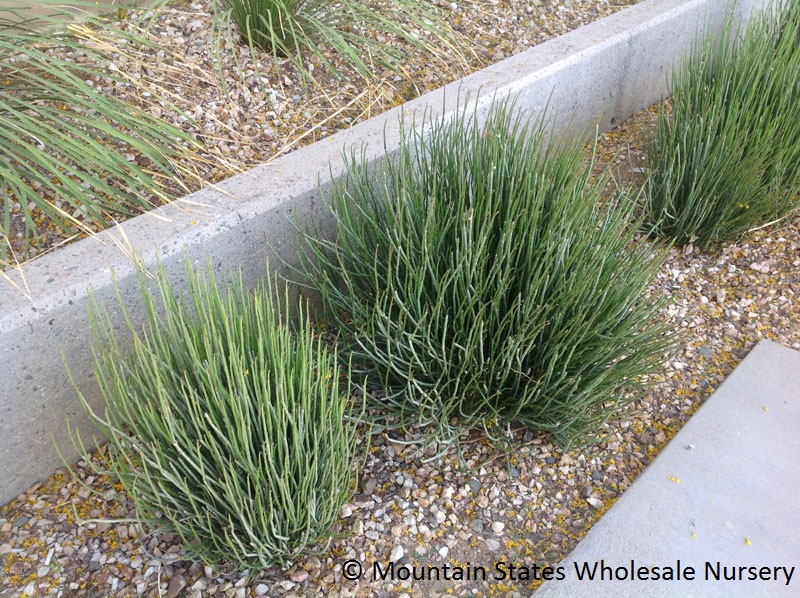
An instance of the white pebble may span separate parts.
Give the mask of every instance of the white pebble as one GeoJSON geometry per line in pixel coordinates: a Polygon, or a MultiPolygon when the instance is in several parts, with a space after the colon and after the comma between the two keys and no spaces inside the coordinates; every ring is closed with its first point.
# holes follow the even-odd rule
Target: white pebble
{"type": "Polygon", "coordinates": [[[404,549],[402,545],[397,545],[392,551],[390,557],[390,562],[396,562],[403,558],[404,554],[404,549]]]}
{"type": "Polygon", "coordinates": [[[591,505],[593,508],[598,509],[602,507],[603,505],[603,501],[595,497],[590,497],[586,499],[587,503],[591,505]]]}
{"type": "Polygon", "coordinates": [[[503,522],[496,521],[492,523],[492,530],[496,535],[500,535],[504,532],[505,525],[503,522]]]}

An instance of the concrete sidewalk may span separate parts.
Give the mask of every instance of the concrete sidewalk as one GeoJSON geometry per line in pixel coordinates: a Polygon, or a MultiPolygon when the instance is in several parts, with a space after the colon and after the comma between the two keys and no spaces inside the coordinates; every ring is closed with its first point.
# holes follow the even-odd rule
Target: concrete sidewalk
{"type": "Polygon", "coordinates": [[[576,549],[561,563],[564,580],[547,581],[536,593],[535,597],[615,597],[800,596],[800,386],[800,353],[767,340],[760,342],[601,520],[597,522],[576,549]]]}

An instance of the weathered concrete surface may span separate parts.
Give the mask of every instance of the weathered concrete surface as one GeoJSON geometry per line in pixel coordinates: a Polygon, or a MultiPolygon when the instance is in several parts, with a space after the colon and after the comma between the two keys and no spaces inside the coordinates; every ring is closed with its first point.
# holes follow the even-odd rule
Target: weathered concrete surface
{"type": "MultiPolygon", "coordinates": [[[[75,243],[39,259],[10,276],[22,292],[7,283],[0,284],[0,504],[8,500],[61,465],[54,442],[70,461],[76,457],[68,438],[66,421],[87,437],[92,429],[65,374],[64,360],[92,404],[99,405],[90,349],[91,336],[87,323],[87,289],[94,288],[98,301],[107,301],[118,324],[111,273],[116,275],[120,294],[138,318],[138,290],[134,266],[122,248],[132,247],[146,267],[153,267],[157,251],[166,269],[180,282],[184,256],[201,265],[210,255],[217,270],[241,266],[248,285],[262,278],[270,246],[291,263],[296,235],[292,222],[316,224],[323,233],[330,228],[317,185],[343,173],[342,149],[366,146],[369,160],[383,154],[384,138],[389,149],[396,147],[399,116],[419,114],[427,107],[433,114],[452,113],[468,94],[484,115],[493,99],[518,94],[517,107],[536,115],[547,106],[555,127],[566,134],[610,128],[666,94],[667,73],[685,53],[705,23],[710,31],[718,29],[732,0],[648,0],[520,54],[359,125],[158,210],[129,221],[94,238],[75,243]]],[[[766,0],[738,0],[737,14],[743,17],[766,0]]]]}

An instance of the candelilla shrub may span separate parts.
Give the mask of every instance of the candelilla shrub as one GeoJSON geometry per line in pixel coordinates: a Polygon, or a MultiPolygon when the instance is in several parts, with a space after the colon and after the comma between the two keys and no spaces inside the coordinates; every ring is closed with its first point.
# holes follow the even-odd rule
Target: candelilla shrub
{"type": "Polygon", "coordinates": [[[377,3],[358,0],[341,0],[335,3],[324,0],[221,0],[222,16],[233,24],[248,46],[265,50],[277,58],[286,57],[306,76],[312,78],[307,66],[310,61],[315,61],[333,75],[340,77],[345,76],[330,58],[331,49],[364,78],[374,78],[373,66],[407,75],[403,70],[404,53],[397,48],[391,38],[402,40],[414,48],[440,60],[443,65],[457,56],[464,66],[462,54],[466,44],[427,0],[390,0],[377,3]]]}
{"type": "Polygon", "coordinates": [[[753,18],[742,32],[737,32],[730,18],[720,36],[706,40],[697,46],[685,65],[673,73],[671,83],[671,111],[662,106],[655,133],[646,145],[647,181],[644,204],[645,217],[658,233],[681,244],[693,241],[701,247],[732,240],[751,229],[785,217],[797,210],[800,185],[800,44],[800,4],[790,1],[783,12],[773,8],[753,18]]]}
{"type": "Polygon", "coordinates": [[[336,185],[331,202],[337,237],[329,241],[312,230],[305,231],[304,274],[321,296],[331,318],[346,332],[340,336],[356,367],[384,392],[375,394],[373,405],[406,428],[434,425],[423,432],[427,440],[454,440],[462,431],[482,427],[491,434],[494,425],[513,421],[547,432],[565,443],[591,435],[629,397],[621,390],[658,366],[669,343],[657,316],[661,301],[646,292],[664,259],[663,252],[646,242],[633,243],[633,228],[627,226],[632,204],[607,200],[601,208],[602,184],[590,185],[591,165],[585,162],[580,145],[551,145],[541,121],[532,124],[513,114],[513,105],[504,103],[493,108],[484,127],[464,107],[451,122],[426,122],[432,132],[426,138],[419,128],[401,127],[399,156],[384,159],[376,170],[355,155],[347,160],[347,179],[336,185]]]}
{"type": "Polygon", "coordinates": [[[148,322],[139,331],[121,305],[133,337],[132,347],[124,348],[113,334],[107,311],[93,306],[92,326],[97,340],[96,374],[105,402],[104,412],[95,412],[81,399],[108,439],[108,472],[118,476],[145,527],[169,530],[181,537],[188,557],[208,563],[257,570],[275,564],[286,565],[301,552],[325,540],[355,485],[354,459],[356,439],[348,393],[339,392],[340,370],[336,359],[318,339],[313,338],[305,306],[299,306],[295,333],[281,320],[280,309],[288,313],[292,303],[269,284],[248,294],[239,275],[223,292],[211,273],[202,276],[187,268],[188,292],[183,297],[173,290],[162,268],[156,273],[157,301],[142,276],[140,284],[148,322]]]}

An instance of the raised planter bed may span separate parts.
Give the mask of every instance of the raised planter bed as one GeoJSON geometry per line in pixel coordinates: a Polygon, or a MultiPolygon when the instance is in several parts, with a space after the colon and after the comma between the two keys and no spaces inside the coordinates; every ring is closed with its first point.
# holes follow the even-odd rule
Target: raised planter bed
{"type": "MultiPolygon", "coordinates": [[[[263,275],[270,245],[286,258],[293,255],[295,234],[292,222],[314,221],[324,227],[326,221],[319,197],[318,182],[343,173],[342,149],[365,145],[371,159],[382,154],[384,141],[391,150],[401,112],[409,118],[423,110],[451,113],[466,96],[477,97],[479,110],[485,111],[493,99],[516,93],[518,108],[538,114],[547,104],[556,128],[568,135],[608,129],[665,94],[667,73],[686,51],[701,30],[718,30],[730,3],[707,0],[650,0],[540,45],[336,135],[233,178],[89,239],[75,243],[41,258],[9,276],[16,285],[0,285],[0,371],[4,372],[0,385],[0,504],[60,466],[54,442],[73,460],[65,420],[85,437],[92,432],[62,365],[65,360],[80,386],[89,389],[92,384],[91,338],[86,316],[88,288],[102,301],[114,302],[113,273],[123,297],[134,302],[138,294],[135,271],[127,252],[133,251],[149,267],[158,255],[168,270],[178,277],[184,257],[201,262],[210,255],[219,271],[241,264],[247,281],[254,282],[263,275]]],[[[765,3],[760,0],[736,2],[739,19],[765,3]]]]}

